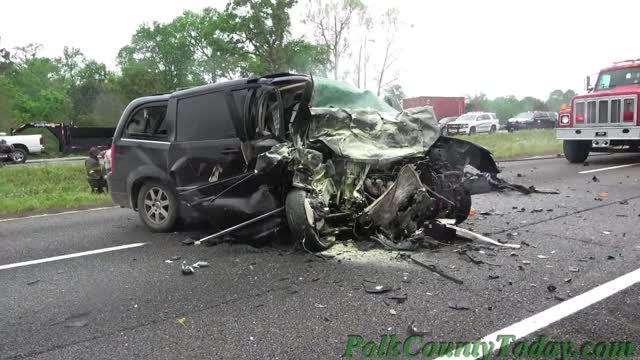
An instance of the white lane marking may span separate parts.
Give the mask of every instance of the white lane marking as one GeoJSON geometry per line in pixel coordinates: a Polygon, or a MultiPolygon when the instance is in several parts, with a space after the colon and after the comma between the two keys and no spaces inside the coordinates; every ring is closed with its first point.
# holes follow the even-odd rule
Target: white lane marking
{"type": "MultiPolygon", "coordinates": [[[[586,308],[639,282],[640,282],[640,268],[596,287],[588,291],[523,320],[486,336],[479,341],[488,343],[493,342],[495,346],[494,352],[499,350],[501,344],[498,340],[498,336],[503,335],[511,335],[515,336],[514,341],[531,334],[547,326],[586,308]]],[[[458,357],[453,357],[446,356],[440,357],[434,360],[455,359],[476,359],[476,357],[463,355],[458,357]]]]}
{"type": "Polygon", "coordinates": [[[63,215],[73,214],[78,213],[90,211],[96,211],[116,208],[119,206],[112,206],[108,207],[92,208],[90,209],[78,210],[56,213],[44,214],[22,217],[4,219],[0,219],[0,222],[4,222],[11,221],[28,219],[44,217],[63,215]]]}
{"type": "Polygon", "coordinates": [[[135,244],[130,244],[101,249],[93,250],[82,252],[69,254],[47,258],[16,263],[4,265],[0,265],[0,270],[2,270],[31,265],[44,263],[66,259],[108,252],[138,247],[148,244],[146,243],[133,243],[135,244]]]}
{"type": "Polygon", "coordinates": [[[628,164],[616,166],[609,167],[596,169],[579,172],[579,174],[585,174],[602,171],[611,170],[622,168],[630,167],[632,166],[639,165],[640,163],[631,163],[633,164],[628,164]]]}

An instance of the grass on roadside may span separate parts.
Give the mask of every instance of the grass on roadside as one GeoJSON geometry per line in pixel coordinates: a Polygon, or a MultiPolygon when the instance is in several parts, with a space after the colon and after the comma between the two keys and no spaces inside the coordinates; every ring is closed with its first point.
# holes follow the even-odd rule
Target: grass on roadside
{"type": "Polygon", "coordinates": [[[14,214],[38,209],[67,208],[90,205],[108,205],[112,203],[109,194],[92,194],[87,182],[83,163],[53,163],[51,164],[14,165],[0,167],[0,215],[14,214]]]}
{"type": "Polygon", "coordinates": [[[499,132],[491,135],[483,134],[477,134],[470,136],[460,136],[461,139],[473,142],[483,146],[491,150],[495,158],[512,158],[524,156],[542,155],[546,155],[562,153],[562,141],[556,139],[556,131],[552,129],[545,129],[543,130],[527,130],[511,132],[499,132]]]}

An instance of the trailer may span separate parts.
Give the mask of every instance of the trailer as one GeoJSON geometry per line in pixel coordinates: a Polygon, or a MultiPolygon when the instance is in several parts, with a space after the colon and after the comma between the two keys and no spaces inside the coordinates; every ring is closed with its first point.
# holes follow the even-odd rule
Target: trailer
{"type": "Polygon", "coordinates": [[[432,106],[438,121],[447,117],[456,117],[462,115],[465,110],[465,97],[452,97],[430,96],[419,96],[421,97],[416,97],[404,99],[402,103],[403,109],[426,106],[432,106]]]}
{"type": "Polygon", "coordinates": [[[110,146],[116,128],[100,127],[77,127],[72,124],[40,122],[32,122],[21,125],[17,128],[11,130],[11,134],[14,135],[31,128],[42,128],[46,129],[55,136],[59,144],[59,152],[66,153],[76,151],[85,151],[93,147],[106,148],[110,146]]]}

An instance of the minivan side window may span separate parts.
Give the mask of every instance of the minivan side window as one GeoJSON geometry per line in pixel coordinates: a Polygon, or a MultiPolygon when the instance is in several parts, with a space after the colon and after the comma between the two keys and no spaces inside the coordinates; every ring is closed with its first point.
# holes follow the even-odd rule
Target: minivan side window
{"type": "Polygon", "coordinates": [[[236,138],[237,136],[230,112],[228,108],[224,92],[215,92],[181,99],[178,101],[177,120],[177,137],[178,141],[191,141],[214,140],[236,138]]]}
{"type": "Polygon", "coordinates": [[[125,128],[125,136],[132,138],[140,138],[165,139],[168,137],[166,120],[167,105],[154,105],[141,108],[135,111],[129,119],[125,128]]]}

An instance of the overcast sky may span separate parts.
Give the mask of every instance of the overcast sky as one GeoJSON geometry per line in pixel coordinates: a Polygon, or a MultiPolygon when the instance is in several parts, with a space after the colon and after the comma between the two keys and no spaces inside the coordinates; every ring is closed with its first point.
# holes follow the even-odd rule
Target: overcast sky
{"type": "MultiPolygon", "coordinates": [[[[397,0],[393,1],[365,0],[367,4],[379,9],[394,3],[400,10],[404,26],[397,45],[399,82],[409,96],[429,95],[461,96],[484,92],[490,97],[513,94],[519,97],[530,95],[545,99],[554,88],[582,90],[584,76],[595,73],[602,67],[618,60],[640,57],[640,47],[637,42],[640,1],[627,0],[589,1],[527,0],[508,1],[488,0],[397,0]]],[[[87,57],[103,62],[114,68],[117,51],[125,45],[141,23],[156,20],[165,22],[187,10],[199,10],[207,6],[222,8],[226,0],[186,0],[174,1],[140,0],[114,0],[97,2],[89,0],[4,0],[0,25],[1,47],[11,47],[33,43],[44,44],[44,56],[59,56],[64,45],[81,48],[87,57]]],[[[293,19],[295,32],[304,32],[297,19],[293,19]]]]}

